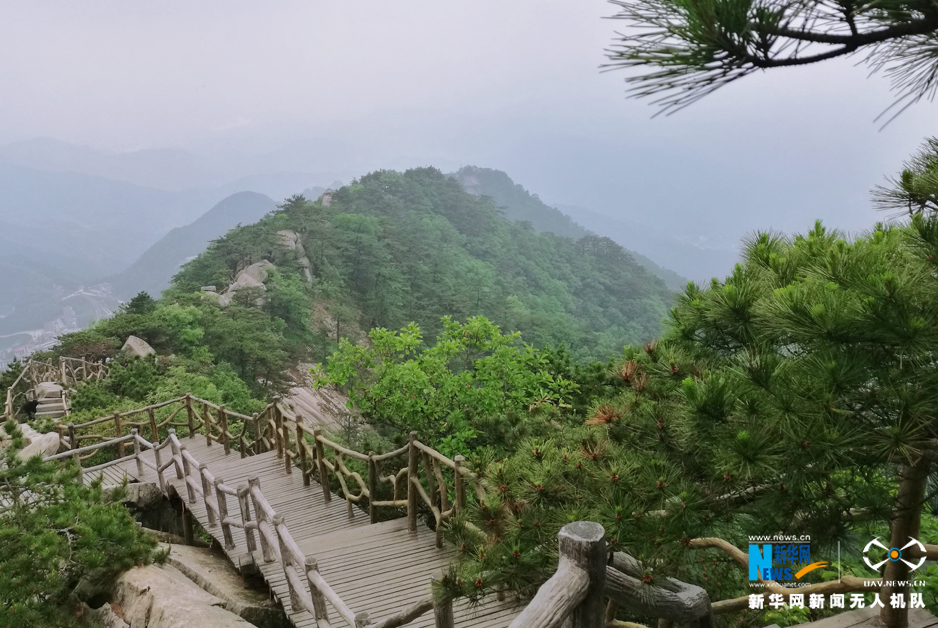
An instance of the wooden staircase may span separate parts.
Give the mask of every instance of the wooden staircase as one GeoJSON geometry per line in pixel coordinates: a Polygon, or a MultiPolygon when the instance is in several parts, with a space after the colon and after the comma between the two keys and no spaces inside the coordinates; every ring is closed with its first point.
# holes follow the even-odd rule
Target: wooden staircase
{"type": "Polygon", "coordinates": [[[414,433],[403,448],[382,454],[356,452],[330,440],[279,399],[254,416],[242,415],[207,401],[187,396],[79,424],[58,425],[61,442],[68,451],[47,458],[83,461],[99,455],[101,449],[116,450],[115,460],[82,469],[85,480],[102,474],[106,485],[124,480],[155,483],[168,497],[182,500],[187,516],[195,518],[225,551],[235,566],[260,571],[296,628],[346,626],[350,628],[396,628],[403,625],[442,628],[507,628],[520,610],[514,602],[491,598],[481,604],[434,600],[431,584],[454,559],[455,548],[442,544],[442,527],[474,498],[484,499],[485,487],[459,456],[453,460],[420,442],[414,433]],[[435,521],[435,532],[421,521],[425,514],[435,521]],[[391,520],[380,521],[379,509],[391,515],[391,520]]]}

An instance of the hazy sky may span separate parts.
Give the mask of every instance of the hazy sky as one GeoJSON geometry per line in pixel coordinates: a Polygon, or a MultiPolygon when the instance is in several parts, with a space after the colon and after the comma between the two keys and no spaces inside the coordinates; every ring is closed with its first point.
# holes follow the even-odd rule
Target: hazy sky
{"type": "Polygon", "coordinates": [[[927,135],[938,134],[938,110],[933,103],[920,103],[882,131],[873,119],[892,102],[888,84],[851,60],[770,72],[733,84],[676,115],[651,119],[656,109],[647,102],[625,99],[624,72],[599,72],[605,49],[623,23],[605,19],[616,9],[603,0],[401,0],[397,2],[324,0],[249,2],[237,0],[0,1],[0,143],[42,136],[116,150],[179,146],[213,158],[231,168],[342,172],[348,177],[374,169],[433,164],[445,170],[468,164],[501,169],[546,200],[585,206],[689,233],[723,234],[730,240],[758,228],[806,230],[816,218],[853,231],[884,217],[871,210],[867,190],[898,167],[927,135]]]}

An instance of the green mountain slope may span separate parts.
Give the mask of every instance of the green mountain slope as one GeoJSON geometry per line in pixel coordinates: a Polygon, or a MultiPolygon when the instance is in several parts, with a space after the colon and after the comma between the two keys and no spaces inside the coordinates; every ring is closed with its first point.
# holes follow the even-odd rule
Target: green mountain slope
{"type": "MultiPolygon", "coordinates": [[[[492,169],[467,166],[452,175],[460,182],[466,191],[472,194],[491,198],[501,214],[511,221],[529,222],[535,230],[541,232],[549,232],[574,239],[578,239],[588,235],[600,234],[611,238],[620,244],[624,244],[616,232],[604,229],[597,224],[595,233],[577,222],[559,209],[546,204],[535,194],[530,193],[522,186],[516,183],[504,172],[492,169]]],[[[626,251],[636,262],[663,280],[670,290],[681,291],[686,287],[687,279],[675,272],[661,266],[645,256],[633,250],[626,251]]]]}
{"type": "MultiPolygon", "coordinates": [[[[311,277],[304,290],[329,313],[318,317],[321,352],[331,352],[332,347],[322,321],[328,319],[341,335],[352,329],[398,328],[416,320],[429,338],[441,331],[440,318],[449,315],[460,320],[480,313],[506,329],[522,331],[524,341],[539,345],[567,344],[575,356],[607,358],[626,344],[646,341],[656,336],[672,299],[668,288],[610,239],[589,235],[576,241],[550,233],[538,233],[523,223],[512,222],[499,214],[492,200],[467,193],[459,182],[430,167],[402,172],[375,171],[336,191],[327,207],[296,197],[257,224],[233,230],[184,267],[174,279],[172,294],[192,292],[204,285],[228,286],[247,265],[266,259],[274,262],[283,277],[302,277],[306,258],[311,277]],[[302,252],[283,253],[279,231],[297,232],[302,252]]],[[[287,322],[287,328],[308,325],[302,321],[287,322]]]]}

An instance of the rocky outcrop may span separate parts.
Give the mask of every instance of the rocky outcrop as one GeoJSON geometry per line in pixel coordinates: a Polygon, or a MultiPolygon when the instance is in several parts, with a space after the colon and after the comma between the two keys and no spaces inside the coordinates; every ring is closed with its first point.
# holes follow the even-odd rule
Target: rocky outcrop
{"type": "Polygon", "coordinates": [[[131,335],[127,339],[122,347],[121,351],[131,357],[145,357],[156,354],[155,350],[145,341],[135,336],[131,335]]]}
{"type": "Polygon", "coordinates": [[[36,455],[43,457],[51,456],[59,452],[61,445],[59,437],[57,433],[40,434],[33,431],[34,436],[28,440],[30,440],[29,444],[16,454],[19,458],[25,460],[36,455]]]}
{"type": "Polygon", "coordinates": [[[271,600],[268,593],[248,587],[242,575],[223,557],[208,549],[179,545],[163,545],[163,549],[169,549],[167,564],[172,566],[205,591],[223,601],[224,608],[258,626],[289,628],[288,623],[281,607],[271,600]]]}
{"type": "Polygon", "coordinates": [[[252,624],[223,608],[224,601],[202,590],[175,569],[152,565],[130,569],[119,578],[114,588],[111,603],[100,609],[92,611],[97,619],[109,621],[112,628],[253,628],[252,624]],[[115,622],[115,618],[124,624],[115,622]]]}
{"type": "MultiPolygon", "coordinates": [[[[60,449],[63,449],[58,434],[54,432],[45,434],[39,433],[27,424],[23,423],[19,427],[23,434],[26,445],[16,454],[20,459],[25,460],[35,455],[39,455],[45,457],[59,453],[60,449]]],[[[0,450],[4,449],[9,440],[9,436],[0,427],[0,450]]]]}
{"type": "Polygon", "coordinates": [[[280,247],[287,250],[295,252],[298,260],[303,269],[304,276],[307,282],[311,282],[312,278],[311,265],[300,237],[295,231],[287,230],[282,230],[277,232],[280,247]]]}
{"type": "Polygon", "coordinates": [[[262,261],[252,264],[240,272],[235,280],[218,298],[219,304],[223,307],[227,307],[231,302],[235,293],[240,289],[249,288],[259,288],[266,291],[265,283],[268,277],[268,268],[275,266],[267,260],[262,261]]]}

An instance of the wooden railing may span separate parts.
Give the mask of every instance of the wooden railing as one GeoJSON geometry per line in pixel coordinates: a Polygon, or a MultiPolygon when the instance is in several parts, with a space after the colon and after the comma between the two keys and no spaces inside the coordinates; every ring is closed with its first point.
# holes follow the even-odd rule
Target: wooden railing
{"type": "MultiPolygon", "coordinates": [[[[198,461],[178,438],[174,430],[170,431],[163,444],[153,446],[156,464],[149,467],[157,474],[159,485],[165,490],[164,471],[174,466],[177,479],[184,481],[187,502],[194,505],[201,499],[206,511],[209,528],[220,526],[225,549],[235,548],[232,527],[244,530],[246,548],[252,553],[260,548],[262,559],[268,563],[280,561],[286,578],[292,607],[296,610],[305,610],[314,616],[321,627],[331,628],[327,605],[327,601],[347,625],[353,628],[398,628],[432,609],[441,617],[452,617],[451,603],[435,604],[431,597],[379,623],[372,622],[368,613],[352,611],[321,574],[316,560],[301,551],[290,533],[283,516],[276,513],[264,495],[258,477],[249,478],[248,483],[234,487],[226,485],[223,479],[213,475],[206,464],[198,461]],[[167,446],[171,447],[171,455],[164,464],[158,452],[167,446]],[[237,510],[229,506],[229,499],[237,501],[237,510]]],[[[452,622],[439,624],[443,627],[452,626],[452,622]]],[[[58,457],[68,457],[68,452],[58,457]]]]}
{"type": "Polygon", "coordinates": [[[139,436],[135,427],[129,435],[83,447],[73,448],[65,452],[45,457],[44,461],[51,461],[67,459],[72,459],[78,467],[80,477],[113,466],[132,460],[136,462],[138,475],[143,475],[145,466],[150,468],[156,472],[156,466],[141,455],[144,449],[153,449],[157,452],[165,446],[157,443],[150,443],[139,436]],[[101,450],[108,447],[117,447],[121,449],[128,443],[133,447],[134,454],[125,455],[119,454],[118,458],[90,467],[82,467],[81,463],[101,450]]]}
{"type": "Polygon", "coordinates": [[[68,386],[85,381],[98,381],[107,377],[109,370],[107,366],[104,362],[93,362],[78,358],[64,357],[59,358],[60,363],[59,365],[60,373],[58,381],[64,386],[68,386]]]}
{"type": "Polygon", "coordinates": [[[569,621],[570,628],[599,628],[605,625],[605,613],[604,590],[607,556],[604,528],[597,523],[580,521],[563,526],[558,536],[559,540],[560,562],[556,573],[540,588],[532,601],[510,624],[509,628],[559,628],[569,621]]]}
{"type": "Polygon", "coordinates": [[[3,418],[4,422],[15,418],[16,413],[15,404],[20,397],[25,395],[27,391],[16,392],[17,387],[21,384],[28,373],[28,364],[22,370],[16,380],[7,388],[4,409],[4,414],[3,418]]]}
{"type": "MultiPolygon", "coordinates": [[[[90,362],[83,359],[64,357],[59,357],[59,364],[37,360],[29,360],[13,384],[7,389],[3,415],[3,420],[15,419],[17,412],[18,401],[22,396],[24,400],[28,398],[31,391],[38,383],[49,382],[60,383],[64,388],[85,381],[95,381],[105,378],[108,373],[108,367],[102,362],[90,362]],[[28,389],[17,393],[16,388],[24,381],[28,382],[28,389]]],[[[70,407],[67,390],[63,390],[62,403],[68,416],[70,407]]]]}
{"type": "Polygon", "coordinates": [[[209,444],[218,443],[230,454],[232,442],[238,447],[241,457],[257,453],[255,443],[260,442],[253,437],[268,419],[264,417],[272,410],[273,404],[268,405],[261,414],[250,416],[228,410],[224,405],[218,405],[189,394],[129,411],[118,412],[81,423],[61,424],[57,426],[62,447],[73,447],[82,441],[99,441],[104,442],[119,439],[130,429],[136,429],[141,433],[148,433],[152,440],[158,442],[168,429],[185,428],[190,436],[201,435],[209,444]],[[231,422],[237,422],[238,426],[231,432],[231,422]],[[67,433],[70,437],[67,442],[64,437],[67,433]],[[102,429],[112,434],[102,433],[102,429]]]}

